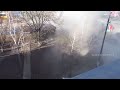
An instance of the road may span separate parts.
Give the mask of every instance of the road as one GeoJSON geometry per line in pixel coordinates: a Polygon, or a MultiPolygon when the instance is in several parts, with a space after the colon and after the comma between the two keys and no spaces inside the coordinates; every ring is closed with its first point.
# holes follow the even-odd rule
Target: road
{"type": "Polygon", "coordinates": [[[120,67],[119,69],[120,64],[120,60],[118,60],[114,62],[113,63],[104,65],[94,69],[82,74],[76,76],[71,79],[120,79],[120,67]]]}

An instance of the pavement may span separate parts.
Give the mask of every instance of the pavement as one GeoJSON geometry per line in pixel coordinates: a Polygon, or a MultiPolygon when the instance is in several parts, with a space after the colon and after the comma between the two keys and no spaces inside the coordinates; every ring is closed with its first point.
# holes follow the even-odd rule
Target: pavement
{"type": "Polygon", "coordinates": [[[119,69],[120,63],[120,59],[118,60],[117,60],[113,62],[99,67],[94,69],[82,74],[76,76],[70,79],[120,79],[120,67],[119,69]]]}

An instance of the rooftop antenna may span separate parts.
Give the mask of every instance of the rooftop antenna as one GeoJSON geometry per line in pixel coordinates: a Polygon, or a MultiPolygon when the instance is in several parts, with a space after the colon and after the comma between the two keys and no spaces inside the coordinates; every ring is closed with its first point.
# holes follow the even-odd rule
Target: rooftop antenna
{"type": "Polygon", "coordinates": [[[110,22],[111,14],[113,12],[110,12],[107,22],[107,24],[104,35],[101,48],[100,52],[97,63],[97,67],[101,65],[103,62],[101,60],[101,56],[103,49],[104,43],[106,36],[108,27],[110,22]]]}

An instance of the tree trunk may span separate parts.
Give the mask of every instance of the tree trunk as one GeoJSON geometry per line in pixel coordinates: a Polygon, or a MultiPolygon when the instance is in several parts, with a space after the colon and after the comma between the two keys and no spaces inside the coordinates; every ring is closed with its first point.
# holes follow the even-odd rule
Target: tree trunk
{"type": "Polygon", "coordinates": [[[20,48],[17,48],[17,52],[19,64],[20,71],[22,74],[22,63],[20,54],[19,49],[20,48]]]}
{"type": "Polygon", "coordinates": [[[23,75],[23,79],[31,79],[31,64],[30,59],[31,57],[30,46],[28,47],[28,51],[29,52],[25,53],[24,58],[24,62],[23,75]]]}

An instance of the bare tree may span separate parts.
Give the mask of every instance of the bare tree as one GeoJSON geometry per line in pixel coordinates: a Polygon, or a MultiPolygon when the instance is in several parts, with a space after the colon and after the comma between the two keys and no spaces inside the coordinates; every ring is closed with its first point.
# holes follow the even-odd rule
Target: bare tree
{"type": "MultiPolygon", "coordinates": [[[[17,53],[18,55],[18,59],[21,66],[21,60],[20,56],[21,50],[24,50],[24,63],[23,78],[26,79],[30,79],[31,77],[31,66],[30,61],[31,53],[30,53],[32,48],[31,47],[34,42],[35,45],[34,39],[36,38],[33,38],[32,34],[35,34],[37,36],[37,40],[39,48],[43,48],[47,47],[51,45],[54,45],[54,43],[52,39],[47,38],[45,37],[50,35],[48,34],[55,33],[56,25],[55,27],[51,27],[45,28],[45,26],[46,24],[57,25],[59,26],[61,22],[60,23],[60,19],[62,15],[62,13],[60,13],[60,15],[56,16],[57,11],[20,11],[18,12],[22,15],[20,16],[14,16],[13,12],[17,12],[15,11],[6,11],[6,15],[8,16],[8,19],[4,26],[1,26],[1,28],[6,27],[6,29],[9,34],[8,37],[9,35],[10,42],[12,42],[10,50],[15,54],[17,53]],[[25,33],[25,32],[29,32],[30,33],[25,33]],[[21,25],[23,24],[24,26],[21,25]]],[[[1,44],[3,44],[5,41],[5,39],[2,39],[4,38],[0,36],[1,40],[1,44]]],[[[2,32],[6,32],[2,29],[0,30],[0,34],[2,34],[2,32]]],[[[37,47],[36,45],[35,47],[37,47]]]]}
{"type": "MultiPolygon", "coordinates": [[[[54,33],[55,32],[55,28],[50,29],[52,28],[48,26],[47,30],[43,30],[45,29],[45,25],[48,24],[59,24],[59,21],[62,14],[60,14],[59,18],[57,15],[56,17],[56,12],[54,11],[21,11],[22,19],[26,24],[29,30],[30,31],[27,31],[31,33],[31,37],[33,33],[36,37],[34,39],[38,38],[37,39],[39,49],[40,48],[48,47],[48,46],[53,44],[53,42],[51,44],[51,40],[52,41],[54,41],[50,39],[50,40],[45,37],[52,32],[54,33]]],[[[32,46],[31,44],[33,43],[30,43],[35,41],[30,41],[32,40],[31,38],[29,43],[30,47],[29,45],[30,48],[29,49],[26,57],[24,61],[24,72],[23,77],[24,79],[29,78],[27,79],[31,78],[30,74],[31,75],[30,67],[31,69],[30,64],[30,52],[31,48],[30,46],[32,46]]]]}
{"type": "Polygon", "coordinates": [[[19,65],[20,68],[20,72],[22,68],[22,64],[20,54],[20,49],[23,42],[24,35],[24,31],[23,30],[16,21],[16,19],[12,13],[14,11],[9,11],[7,12],[8,20],[8,30],[9,34],[11,37],[14,43],[13,42],[12,51],[13,53],[17,53],[19,62],[20,67],[19,65]]]}
{"type": "Polygon", "coordinates": [[[23,17],[23,19],[27,24],[30,29],[30,32],[32,32],[36,33],[37,37],[38,44],[40,47],[42,43],[40,42],[43,37],[47,32],[51,32],[51,30],[47,30],[46,32],[42,31],[42,27],[43,28],[45,24],[49,24],[53,22],[56,23],[58,22],[55,22],[59,20],[58,19],[55,15],[57,13],[54,11],[21,11],[21,13],[23,17]]]}

